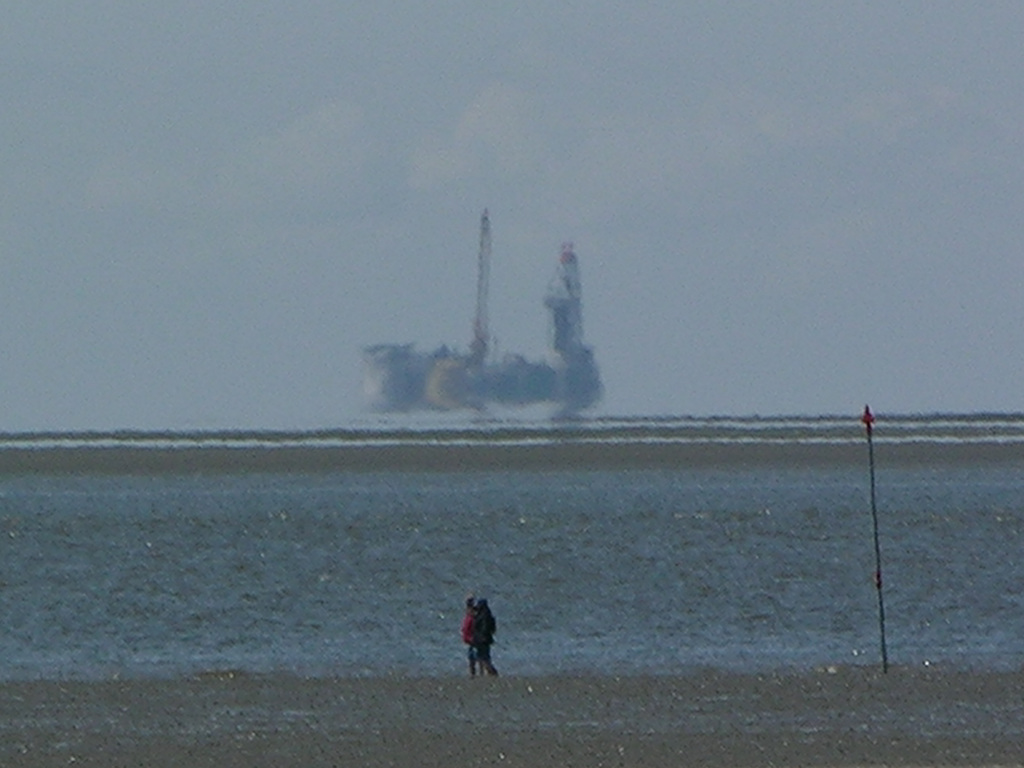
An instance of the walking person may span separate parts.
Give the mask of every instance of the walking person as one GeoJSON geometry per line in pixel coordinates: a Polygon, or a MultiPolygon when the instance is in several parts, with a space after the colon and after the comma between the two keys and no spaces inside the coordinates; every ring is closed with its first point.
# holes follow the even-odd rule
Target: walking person
{"type": "Polygon", "coordinates": [[[476,650],[474,644],[474,622],[476,614],[475,605],[475,599],[473,595],[469,595],[466,599],[465,604],[465,611],[461,627],[461,636],[464,643],[467,647],[467,651],[469,670],[470,676],[475,676],[477,669],[477,659],[476,650]]]}
{"type": "Polygon", "coordinates": [[[496,630],[496,621],[485,598],[481,598],[476,602],[473,626],[473,646],[475,650],[476,660],[480,667],[481,674],[485,673],[492,676],[497,676],[498,672],[491,661],[490,650],[493,643],[496,630]]]}

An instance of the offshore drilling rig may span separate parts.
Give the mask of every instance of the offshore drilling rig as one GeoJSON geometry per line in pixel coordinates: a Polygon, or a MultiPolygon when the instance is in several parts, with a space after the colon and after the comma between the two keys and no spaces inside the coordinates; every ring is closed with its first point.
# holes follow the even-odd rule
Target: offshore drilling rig
{"type": "Polygon", "coordinates": [[[546,361],[531,362],[519,354],[506,355],[499,361],[492,360],[488,315],[489,274],[492,247],[489,215],[486,209],[481,217],[478,259],[477,296],[472,339],[467,353],[457,352],[444,345],[429,353],[418,352],[412,344],[377,344],[363,349],[363,388],[367,407],[380,412],[423,410],[485,409],[489,402],[513,407],[546,402],[554,405],[561,416],[570,415],[591,406],[601,398],[602,386],[592,350],[583,341],[581,288],[578,260],[571,243],[563,244],[558,265],[543,302],[551,314],[551,342],[546,361]]]}

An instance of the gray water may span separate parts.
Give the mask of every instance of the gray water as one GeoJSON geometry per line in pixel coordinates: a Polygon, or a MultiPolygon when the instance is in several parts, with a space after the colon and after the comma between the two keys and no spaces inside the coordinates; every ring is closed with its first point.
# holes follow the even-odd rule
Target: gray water
{"type": "MultiPolygon", "coordinates": [[[[179,675],[211,670],[286,671],[317,675],[462,674],[464,659],[458,632],[466,592],[488,596],[499,623],[494,659],[503,673],[678,673],[704,666],[743,670],[878,663],[879,629],[867,468],[738,467],[705,470],[416,473],[259,474],[176,477],[44,476],[0,478],[0,679],[179,675]]],[[[879,470],[878,491],[889,653],[892,664],[950,663],[971,668],[1015,668],[1024,664],[1023,469],[1002,465],[879,470]]]]}

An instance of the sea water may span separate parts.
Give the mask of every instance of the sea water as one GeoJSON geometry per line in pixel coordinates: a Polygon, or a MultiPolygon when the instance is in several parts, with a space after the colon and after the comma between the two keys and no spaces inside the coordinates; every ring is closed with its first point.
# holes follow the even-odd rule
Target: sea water
{"type": "MultiPolygon", "coordinates": [[[[467,592],[488,598],[499,624],[493,658],[503,674],[667,674],[707,667],[754,670],[879,662],[881,632],[867,466],[800,466],[762,462],[699,468],[457,472],[220,473],[146,476],[43,474],[0,477],[0,679],[168,676],[223,670],[357,676],[464,674],[465,661],[458,629],[467,592]]],[[[1024,664],[1024,464],[967,462],[954,466],[878,467],[877,492],[888,654],[893,664],[951,664],[975,668],[1015,668],[1024,664]]],[[[932,418],[914,433],[970,439],[932,418]]],[[[739,425],[740,438],[763,439],[758,427],[739,425]]],[[[788,439],[808,439],[807,427],[797,427],[788,439]]]]}

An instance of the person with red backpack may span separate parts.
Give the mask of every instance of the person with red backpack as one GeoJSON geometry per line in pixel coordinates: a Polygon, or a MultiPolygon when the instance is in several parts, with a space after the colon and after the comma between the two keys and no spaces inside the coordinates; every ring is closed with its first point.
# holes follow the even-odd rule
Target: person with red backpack
{"type": "Polygon", "coordinates": [[[490,648],[494,641],[494,635],[496,631],[496,621],[485,598],[480,598],[476,603],[474,611],[473,628],[473,645],[477,662],[480,666],[481,674],[485,673],[492,676],[497,676],[498,672],[491,661],[490,648]]]}

